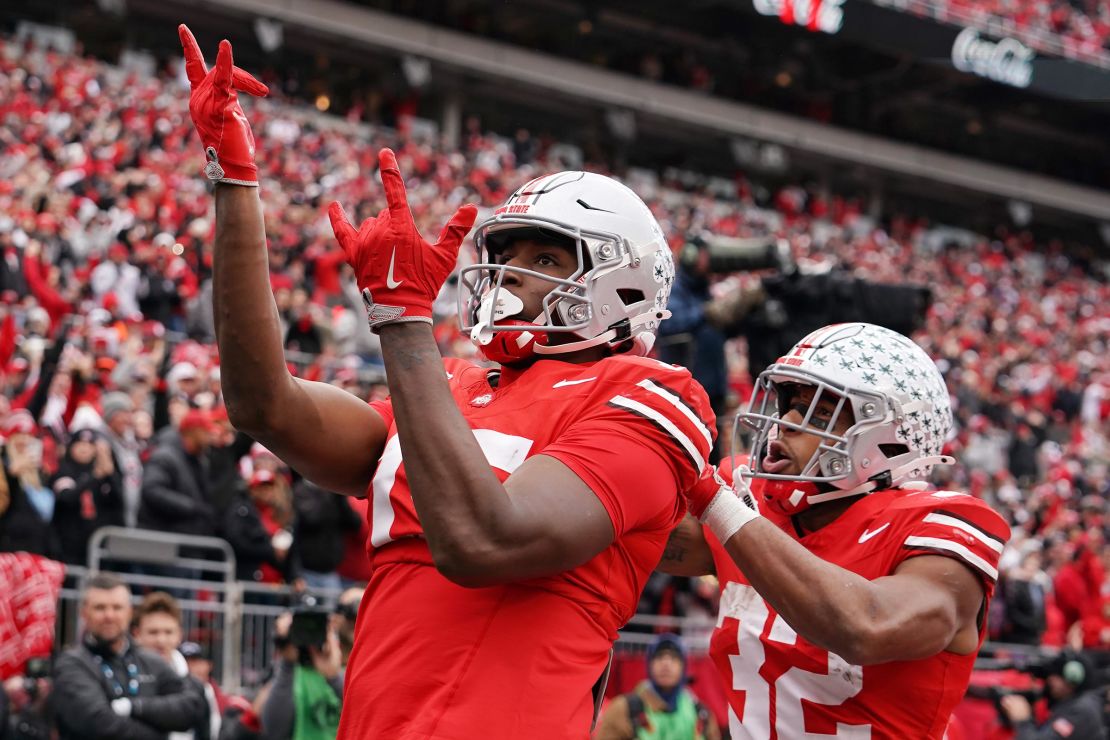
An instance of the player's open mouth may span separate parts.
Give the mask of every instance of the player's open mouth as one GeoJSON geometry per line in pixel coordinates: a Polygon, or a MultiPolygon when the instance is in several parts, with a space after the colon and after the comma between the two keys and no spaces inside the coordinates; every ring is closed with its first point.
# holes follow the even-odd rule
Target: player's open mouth
{"type": "Polygon", "coordinates": [[[789,454],[789,450],[779,441],[773,441],[769,444],[767,453],[761,462],[761,467],[763,472],[774,474],[784,474],[793,465],[793,461],[789,454]]]}

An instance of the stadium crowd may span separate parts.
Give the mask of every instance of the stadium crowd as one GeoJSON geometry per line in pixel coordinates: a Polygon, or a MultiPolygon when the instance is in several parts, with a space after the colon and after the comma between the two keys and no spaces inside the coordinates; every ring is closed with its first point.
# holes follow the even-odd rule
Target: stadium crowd
{"type": "MultiPolygon", "coordinates": [[[[0,39],[0,419],[4,473],[0,495],[0,553],[24,551],[83,566],[89,537],[100,526],[115,525],[225,537],[234,547],[242,580],[334,589],[366,579],[364,502],[335,496],[291,475],[275,457],[232,428],[222,405],[210,299],[212,221],[180,75],[152,76],[0,39]]],[[[954,400],[958,428],[947,449],[962,461],[941,484],[982,497],[1009,519],[1015,534],[1003,561],[1001,595],[991,616],[992,637],[1011,642],[1110,649],[1110,548],[1105,547],[1110,479],[1110,369],[1106,366],[1110,295],[1105,264],[1060,243],[1035,243],[1030,234],[1002,229],[986,237],[892,216],[876,223],[859,201],[796,185],[769,191],[741,176],[727,183],[631,169],[624,178],[649,203],[676,249],[689,233],[773,237],[788,242],[793,262],[810,271],[833,268],[877,282],[927,284],[934,297],[918,341],[939,362],[954,400]]],[[[378,348],[322,207],[330,200],[359,205],[352,221],[376,213],[385,202],[375,172],[378,146],[393,145],[402,161],[417,222],[427,234],[466,201],[497,205],[519,184],[546,170],[565,169],[557,149],[527,136],[507,139],[470,126],[457,149],[412,132],[402,119],[397,130],[377,129],[270,98],[253,103],[274,290],[284,324],[291,367],[301,376],[331,382],[369,401],[385,393],[378,348]]],[[[725,409],[744,403],[752,385],[741,336],[728,341],[725,409]]],[[[446,355],[473,356],[473,345],[456,330],[454,298],[446,291],[437,304],[437,336],[446,355]]],[[[759,282],[760,274],[714,275],[707,294],[714,305],[759,282]]],[[[1055,13],[1025,12],[1030,24],[1055,13]]],[[[666,610],[649,597],[647,609],[666,610]]]]}
{"type": "Polygon", "coordinates": [[[974,0],[940,0],[936,2],[907,3],[906,8],[912,11],[921,11],[925,9],[942,17],[949,16],[955,21],[966,22],[969,18],[975,26],[999,25],[1008,32],[1017,36],[1034,48],[1051,53],[1060,53],[1055,44],[1061,46],[1065,57],[1105,57],[1105,51],[1110,40],[1110,5],[1099,0],[974,0]]]}

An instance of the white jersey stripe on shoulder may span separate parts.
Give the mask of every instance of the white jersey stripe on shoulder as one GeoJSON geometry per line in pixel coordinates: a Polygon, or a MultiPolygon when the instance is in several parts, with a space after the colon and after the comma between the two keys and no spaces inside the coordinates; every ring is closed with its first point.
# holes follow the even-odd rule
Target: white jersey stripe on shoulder
{"type": "Polygon", "coordinates": [[[712,434],[695,412],[673,391],[648,379],[643,379],[637,385],[657,395],[672,405],[691,422],[704,438],[709,448],[713,445],[712,434]]]}
{"type": "Polygon", "coordinates": [[[1004,545],[971,524],[962,519],[936,512],[932,512],[924,517],[924,522],[954,527],[971,535],[988,547],[998,553],[1003,551],[1004,545]]]}
{"type": "Polygon", "coordinates": [[[673,421],[656,409],[634,400],[623,396],[615,396],[609,403],[626,409],[652,421],[677,441],[698,469],[699,474],[704,470],[706,463],[704,458],[691,439],[676,426],[673,421]]]}
{"type": "Polygon", "coordinates": [[[393,540],[389,532],[395,520],[395,513],[390,498],[395,483],[398,470],[402,462],[402,456],[399,436],[395,434],[388,441],[384,449],[372,482],[372,513],[370,538],[372,546],[377,548],[393,540]]]}
{"type": "Polygon", "coordinates": [[[912,548],[937,549],[954,553],[971,565],[979,569],[993,581],[998,579],[998,572],[996,568],[962,544],[939,538],[930,537],[910,536],[905,541],[905,545],[912,548]]]}

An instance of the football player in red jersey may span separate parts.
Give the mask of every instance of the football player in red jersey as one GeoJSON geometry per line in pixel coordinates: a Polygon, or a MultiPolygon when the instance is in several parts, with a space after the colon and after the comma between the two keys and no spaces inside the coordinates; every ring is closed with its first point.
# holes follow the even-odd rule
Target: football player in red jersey
{"type": "Polygon", "coordinates": [[[616,631],[633,613],[642,587],[686,507],[679,494],[696,483],[712,446],[714,424],[707,397],[685,370],[646,359],[673,280],[673,262],[661,231],[645,204],[622,184],[595,174],[565,171],[525,183],[475,231],[481,261],[460,274],[460,323],[499,370],[441,357],[432,336],[431,308],[477,215],[473,205],[460,208],[433,245],[417,233],[394,152],[383,149],[378,159],[388,207],[355,229],[337,203],[329,211],[335,233],[355,271],[373,329],[380,335],[392,398],[367,405],[336,388],[293,378],[286,369],[270,285],[253,139],[236,90],[264,95],[266,89],[232,64],[230,45],[224,40],[211,72],[187,28],[180,29],[192,91],[190,110],[207,155],[206,175],[217,183],[214,298],[224,391],[232,421],[307,477],[332,490],[371,498],[369,552],[374,568],[356,623],[356,638],[346,675],[340,738],[586,738],[616,631]]]}
{"type": "Polygon", "coordinates": [[[759,376],[749,408],[737,418],[753,435],[751,468],[737,464],[731,488],[710,469],[688,495],[692,516],[675,529],[660,568],[674,574],[695,575],[716,572],[721,588],[720,613],[709,649],[729,691],[731,735],[735,738],[942,738],[951,711],[964,695],[976,654],[985,636],[985,617],[997,576],[997,563],[1010,531],[1001,517],[980,501],[962,493],[928,490],[925,482],[932,466],[954,462],[940,452],[952,422],[945,382],[931,359],[908,338],[874,325],[855,323],[829,326],[813,332],[759,376]]]}

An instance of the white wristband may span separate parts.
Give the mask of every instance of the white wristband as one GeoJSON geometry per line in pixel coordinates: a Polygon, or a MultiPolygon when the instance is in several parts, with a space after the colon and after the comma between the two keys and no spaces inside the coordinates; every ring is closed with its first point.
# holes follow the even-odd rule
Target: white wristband
{"type": "Polygon", "coordinates": [[[703,514],[700,521],[708,527],[723,545],[746,524],[761,517],[758,511],[748,506],[730,488],[722,488],[713,499],[703,514]]]}

